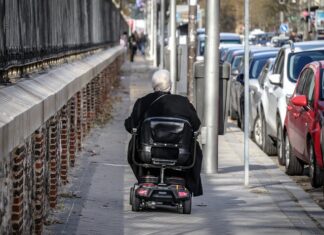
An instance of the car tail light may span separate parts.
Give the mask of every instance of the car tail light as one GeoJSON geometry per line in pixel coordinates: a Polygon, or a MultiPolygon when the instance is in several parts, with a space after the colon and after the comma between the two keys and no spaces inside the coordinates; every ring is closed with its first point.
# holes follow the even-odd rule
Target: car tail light
{"type": "Polygon", "coordinates": [[[178,191],[178,195],[181,199],[182,198],[188,197],[188,192],[184,191],[178,191]]]}
{"type": "Polygon", "coordinates": [[[140,188],[137,190],[137,194],[140,196],[147,196],[148,192],[148,189],[140,188]]]}

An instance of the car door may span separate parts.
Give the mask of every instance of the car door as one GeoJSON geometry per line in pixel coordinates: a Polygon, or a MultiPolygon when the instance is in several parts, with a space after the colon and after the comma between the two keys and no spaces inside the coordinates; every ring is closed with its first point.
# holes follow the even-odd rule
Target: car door
{"type": "Polygon", "coordinates": [[[255,119],[257,115],[258,105],[260,101],[261,95],[262,91],[263,93],[264,83],[265,79],[269,69],[269,63],[266,63],[266,64],[263,68],[258,78],[258,80],[254,81],[250,81],[250,100],[249,98],[250,106],[250,114],[251,112],[250,119],[250,123],[252,127],[255,119]]]}
{"type": "MultiPolygon", "coordinates": [[[[296,146],[297,146],[302,134],[301,130],[299,128],[301,124],[302,120],[301,121],[300,115],[304,108],[299,106],[295,106],[291,101],[287,107],[287,112],[286,116],[287,120],[287,125],[286,125],[289,136],[290,143],[293,149],[298,151],[296,146]]],[[[309,72],[307,68],[306,70],[304,70],[300,76],[299,82],[298,83],[295,89],[294,95],[293,96],[303,95],[303,89],[308,76],[307,76],[309,72]]]]}
{"type": "Polygon", "coordinates": [[[300,152],[301,156],[305,161],[309,161],[309,159],[307,159],[307,146],[307,134],[309,133],[309,129],[312,125],[314,122],[315,114],[314,107],[315,85],[315,74],[313,70],[309,68],[309,71],[307,75],[307,79],[303,90],[303,94],[306,95],[307,99],[307,106],[303,108],[305,111],[301,113],[301,127],[300,125],[301,133],[301,138],[299,139],[298,146],[300,145],[300,152]]]}
{"type": "MultiPolygon", "coordinates": [[[[277,130],[276,123],[276,118],[278,103],[278,97],[280,96],[282,88],[278,85],[274,85],[269,83],[265,84],[265,91],[267,98],[268,96],[269,105],[267,110],[265,110],[265,117],[268,124],[271,129],[271,133],[276,134],[277,130]]],[[[279,53],[274,66],[273,73],[274,74],[280,74],[282,78],[283,74],[283,69],[284,65],[285,53],[282,49],[279,53]]]]}
{"type": "Polygon", "coordinates": [[[314,112],[313,105],[313,97],[315,84],[315,80],[314,73],[311,68],[309,68],[305,70],[305,75],[303,88],[301,93],[307,97],[308,102],[306,107],[296,107],[295,111],[297,111],[293,113],[294,119],[295,117],[294,124],[295,124],[294,128],[295,130],[293,140],[294,138],[294,141],[293,146],[296,151],[296,152],[300,157],[304,158],[304,155],[306,147],[308,128],[309,123],[314,112]]]}
{"type": "Polygon", "coordinates": [[[231,80],[230,95],[230,102],[231,110],[235,111],[236,113],[237,109],[236,94],[236,88],[238,81],[237,83],[236,77],[238,76],[233,76],[231,80]]]}
{"type": "Polygon", "coordinates": [[[242,62],[241,60],[241,65],[239,67],[239,75],[237,76],[233,78],[231,86],[231,97],[232,107],[235,112],[239,113],[239,108],[238,99],[239,101],[238,94],[239,93],[238,91],[242,85],[241,84],[237,79],[238,76],[240,76],[241,73],[243,73],[242,70],[242,62]]]}

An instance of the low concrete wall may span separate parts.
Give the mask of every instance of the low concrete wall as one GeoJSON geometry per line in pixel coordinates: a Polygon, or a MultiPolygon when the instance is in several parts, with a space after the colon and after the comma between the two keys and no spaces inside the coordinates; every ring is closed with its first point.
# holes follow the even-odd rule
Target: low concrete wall
{"type": "Polygon", "coordinates": [[[41,234],[45,217],[49,208],[55,208],[60,185],[67,183],[68,171],[69,167],[74,166],[77,151],[81,150],[83,140],[89,131],[97,116],[101,115],[103,105],[109,97],[110,91],[118,80],[118,73],[124,58],[124,51],[122,47],[115,47],[85,58],[76,62],[58,67],[45,74],[34,76],[9,87],[0,89],[0,234],[41,234]]]}

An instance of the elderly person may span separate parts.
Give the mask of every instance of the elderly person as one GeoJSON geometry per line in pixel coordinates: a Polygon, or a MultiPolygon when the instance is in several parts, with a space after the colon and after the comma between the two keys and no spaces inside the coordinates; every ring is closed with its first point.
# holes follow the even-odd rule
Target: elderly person
{"type": "MultiPolygon", "coordinates": [[[[169,93],[172,85],[169,72],[166,70],[159,70],[153,74],[152,83],[153,92],[141,98],[136,101],[130,117],[125,120],[125,128],[130,134],[133,128],[138,128],[145,118],[157,116],[176,117],[183,118],[189,121],[196,132],[199,128],[201,123],[193,106],[186,97],[169,93]]],[[[196,155],[196,163],[194,167],[186,172],[182,175],[185,179],[187,184],[187,188],[192,192],[194,196],[198,196],[202,195],[202,188],[200,176],[202,157],[202,153],[199,145],[198,144],[196,155]]],[[[146,169],[136,166],[132,163],[131,152],[132,144],[131,146],[132,139],[128,149],[128,161],[131,166],[134,173],[138,180],[142,176],[147,174],[146,169]]],[[[150,170],[150,174],[154,174],[154,170],[150,170]]],[[[172,172],[178,176],[179,176],[179,172],[172,172]]],[[[159,172],[155,172],[157,176],[159,172]]]]}

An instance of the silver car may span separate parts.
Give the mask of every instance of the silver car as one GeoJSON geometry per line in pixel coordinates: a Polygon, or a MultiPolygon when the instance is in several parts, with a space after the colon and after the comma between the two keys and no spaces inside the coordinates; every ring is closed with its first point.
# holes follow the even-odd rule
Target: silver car
{"type": "Polygon", "coordinates": [[[269,86],[270,81],[269,80],[269,75],[271,75],[274,62],[275,62],[275,58],[270,58],[264,66],[257,80],[251,81],[249,87],[250,93],[250,100],[249,98],[250,106],[250,118],[249,120],[251,135],[252,138],[255,142],[263,151],[269,155],[273,155],[276,154],[276,147],[272,141],[264,132],[266,131],[265,124],[265,118],[261,116],[265,114],[262,109],[264,107],[263,102],[264,104],[266,98],[265,93],[265,86],[269,86]]]}

